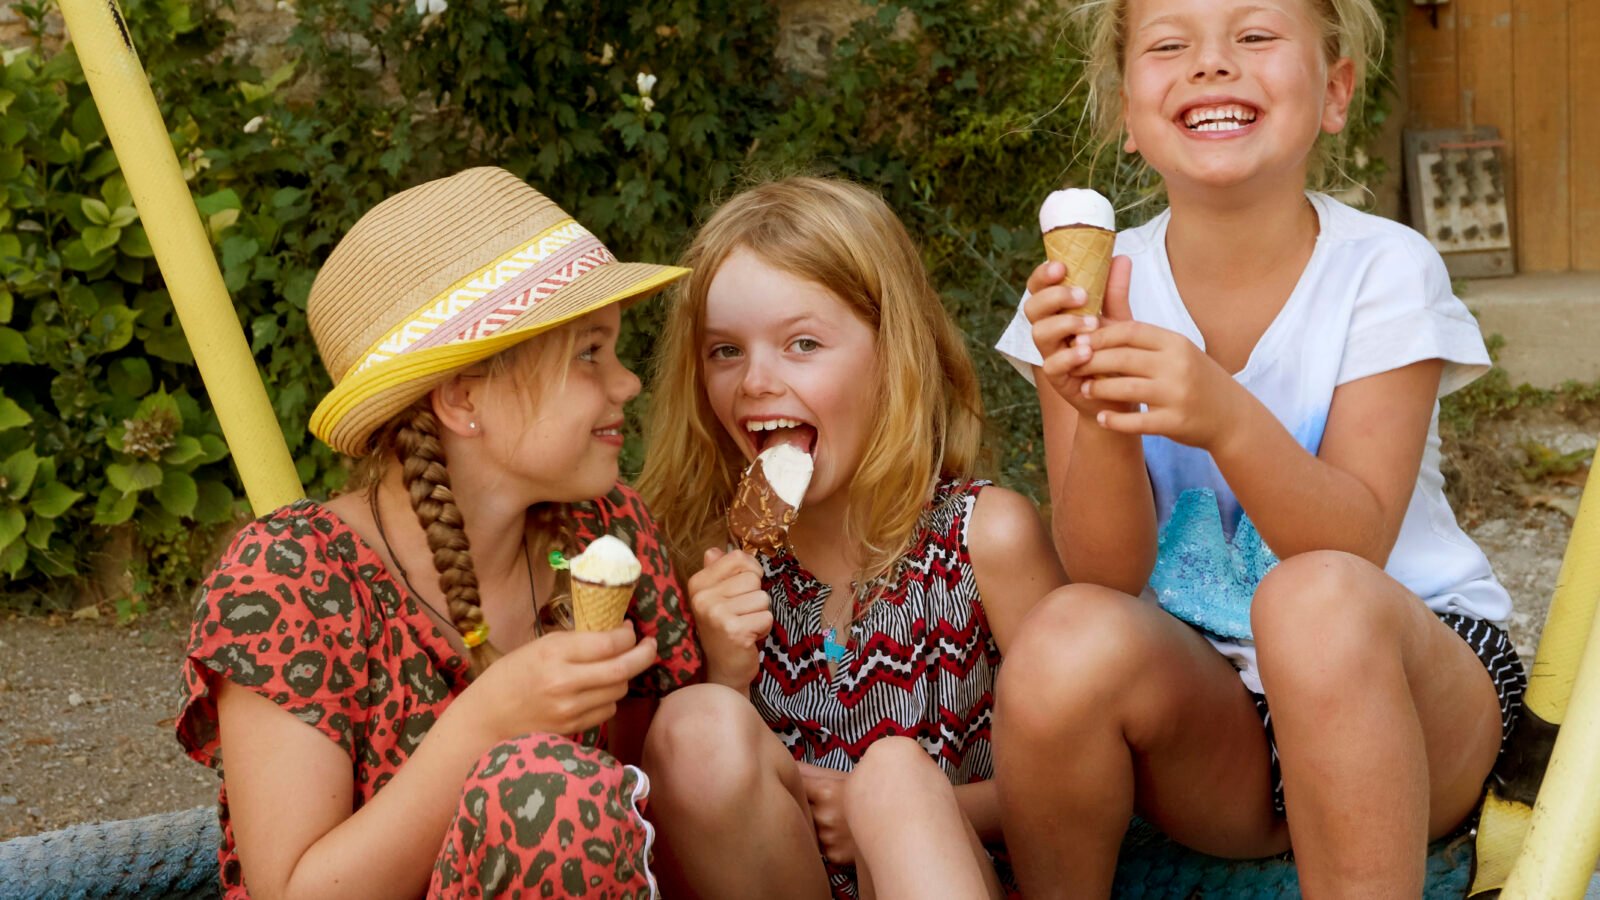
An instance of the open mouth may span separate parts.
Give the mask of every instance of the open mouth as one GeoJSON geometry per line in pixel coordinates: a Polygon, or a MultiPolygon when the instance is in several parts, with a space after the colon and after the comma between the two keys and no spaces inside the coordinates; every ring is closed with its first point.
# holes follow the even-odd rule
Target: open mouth
{"type": "Polygon", "coordinates": [[[592,430],[592,434],[597,438],[604,441],[620,443],[622,440],[622,431],[623,423],[619,421],[615,423],[592,430]]]}
{"type": "Polygon", "coordinates": [[[1184,127],[1193,132],[1224,132],[1240,130],[1254,123],[1261,113],[1255,107],[1238,103],[1224,104],[1192,107],[1184,111],[1179,118],[1184,127]]]}
{"type": "Polygon", "coordinates": [[[814,452],[818,433],[816,427],[799,419],[780,417],[766,418],[751,418],[743,421],[746,432],[757,453],[779,443],[786,443],[796,447],[809,454],[814,452]]]}

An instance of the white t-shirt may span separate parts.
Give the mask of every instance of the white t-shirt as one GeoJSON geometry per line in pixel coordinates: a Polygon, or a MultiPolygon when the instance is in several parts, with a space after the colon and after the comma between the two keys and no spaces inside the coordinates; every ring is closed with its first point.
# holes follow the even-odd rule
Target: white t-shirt
{"type": "MultiPolygon", "coordinates": [[[[1487,370],[1490,361],[1475,319],[1453,293],[1443,260],[1425,238],[1407,227],[1353,209],[1323,194],[1308,194],[1321,224],[1315,249],[1288,301],[1261,337],[1235,380],[1265,405],[1308,452],[1318,453],[1334,390],[1345,383],[1433,358],[1445,362],[1439,397],[1461,388],[1487,370]]],[[[1249,603],[1258,582],[1276,562],[1207,452],[1153,435],[1141,440],[1158,512],[1159,555],[1147,589],[1172,613],[1205,630],[1215,646],[1234,661],[1250,689],[1261,691],[1249,626],[1249,603]]],[[[1385,571],[1440,613],[1458,613],[1503,625],[1511,613],[1510,597],[1495,577],[1484,554],[1460,528],[1442,490],[1436,401],[1417,481],[1385,571]]],[[[1204,340],[1177,292],[1165,246],[1169,210],[1144,225],[1118,234],[1115,253],[1131,257],[1130,307],[1134,318],[1179,333],[1204,349],[1204,340]]],[[[1020,305],[996,347],[1030,380],[1041,359],[1020,305]]]]}

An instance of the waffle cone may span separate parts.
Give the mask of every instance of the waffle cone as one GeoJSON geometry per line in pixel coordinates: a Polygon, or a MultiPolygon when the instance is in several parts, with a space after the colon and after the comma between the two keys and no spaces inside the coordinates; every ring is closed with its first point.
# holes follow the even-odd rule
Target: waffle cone
{"type": "Polygon", "coordinates": [[[576,631],[601,631],[613,629],[620,625],[631,602],[636,582],[632,582],[622,585],[605,585],[572,578],[571,583],[574,626],[576,631]]]}
{"type": "Polygon", "coordinates": [[[1115,232],[1087,225],[1074,225],[1053,229],[1043,235],[1047,260],[1065,263],[1067,269],[1066,282],[1084,289],[1088,296],[1081,315],[1097,315],[1101,313],[1116,236],[1115,232]]]}

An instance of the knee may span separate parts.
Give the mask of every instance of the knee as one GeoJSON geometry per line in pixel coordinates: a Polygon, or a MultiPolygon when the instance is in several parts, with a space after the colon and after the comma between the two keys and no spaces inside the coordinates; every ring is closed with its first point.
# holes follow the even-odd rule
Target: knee
{"type": "Polygon", "coordinates": [[[708,809],[724,803],[736,805],[755,788],[764,771],[760,741],[771,736],[747,698],[724,686],[704,684],[679,689],[662,700],[645,738],[643,766],[657,783],[657,793],[691,798],[694,806],[708,809]]]}
{"type": "Polygon", "coordinates": [[[897,815],[903,808],[903,798],[910,796],[924,796],[931,792],[951,789],[948,779],[925,749],[914,739],[896,736],[879,739],[869,746],[863,757],[853,768],[845,786],[843,799],[845,812],[854,831],[859,822],[897,815]]]}
{"type": "Polygon", "coordinates": [[[1371,669],[1378,656],[1398,645],[1401,611],[1383,585],[1388,576],[1367,560],[1338,551],[1318,551],[1290,557],[1274,568],[1259,584],[1251,608],[1252,631],[1264,677],[1272,671],[1280,682],[1313,680],[1331,685],[1346,685],[1371,669]]]}
{"type": "Polygon", "coordinates": [[[1081,715],[1100,715],[1126,698],[1155,651],[1146,618],[1153,611],[1146,602],[1109,589],[1090,585],[1070,585],[1047,596],[1023,622],[1001,665],[996,688],[996,728],[1038,736],[1052,735],[1081,715]]]}

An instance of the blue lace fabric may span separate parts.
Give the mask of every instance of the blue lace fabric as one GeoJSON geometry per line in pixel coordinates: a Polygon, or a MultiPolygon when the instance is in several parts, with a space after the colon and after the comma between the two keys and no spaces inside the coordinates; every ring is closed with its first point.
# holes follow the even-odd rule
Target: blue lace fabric
{"type": "Polygon", "coordinates": [[[1257,585],[1279,560],[1267,546],[1248,517],[1243,512],[1231,540],[1227,537],[1215,492],[1205,487],[1182,492],[1158,540],[1158,556],[1149,584],[1163,608],[1179,618],[1222,638],[1251,639],[1250,607],[1257,585]]]}

